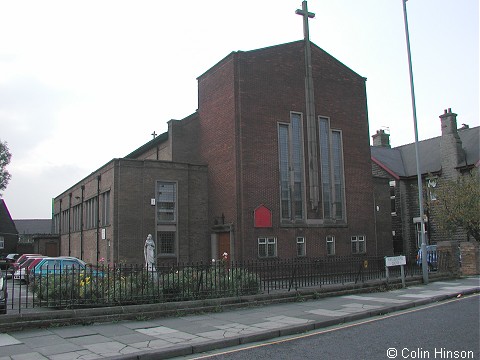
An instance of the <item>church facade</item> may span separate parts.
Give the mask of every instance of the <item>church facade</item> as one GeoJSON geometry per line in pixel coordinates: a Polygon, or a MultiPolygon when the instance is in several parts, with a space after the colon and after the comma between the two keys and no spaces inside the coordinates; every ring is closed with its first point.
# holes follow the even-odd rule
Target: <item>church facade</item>
{"type": "Polygon", "coordinates": [[[315,45],[311,44],[311,81],[306,81],[304,40],[255,50],[232,52],[198,78],[198,110],[186,118],[169,122],[167,131],[121,159],[116,159],[66,191],[55,199],[54,216],[61,239],[62,255],[79,256],[92,263],[101,257],[113,262],[124,261],[143,262],[143,245],[149,233],[155,238],[158,264],[169,261],[209,261],[220,258],[225,252],[231,260],[358,255],[386,255],[393,254],[389,206],[378,206],[375,196],[371,168],[365,79],[315,45]],[[73,232],[92,238],[90,252],[73,250],[80,247],[73,232]],[[106,216],[103,206],[110,206],[108,225],[104,231],[101,216],[106,216]],[[122,178],[129,172],[127,164],[133,168],[128,186],[122,178]],[[89,214],[95,226],[85,229],[89,214]],[[75,199],[75,205],[84,204],[74,215],[72,205],[75,199]],[[87,201],[97,198],[89,211],[87,201]],[[108,201],[101,196],[109,189],[108,201]],[[72,231],[75,216],[79,225],[72,231]],[[121,205],[130,199],[131,206],[121,205]],[[105,239],[112,243],[100,246],[105,239]]]}

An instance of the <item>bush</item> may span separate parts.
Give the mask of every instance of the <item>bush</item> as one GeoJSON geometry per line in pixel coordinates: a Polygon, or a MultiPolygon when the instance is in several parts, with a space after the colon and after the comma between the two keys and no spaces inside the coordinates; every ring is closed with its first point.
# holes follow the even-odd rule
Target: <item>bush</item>
{"type": "Polygon", "coordinates": [[[180,301],[257,294],[260,290],[260,280],[256,274],[240,268],[230,268],[224,263],[220,263],[210,266],[187,267],[160,273],[148,271],[142,268],[123,267],[115,268],[105,268],[98,272],[90,269],[74,273],[68,272],[34,276],[31,282],[31,289],[35,297],[36,306],[61,307],[95,306],[146,303],[152,303],[166,301],[180,301]]]}

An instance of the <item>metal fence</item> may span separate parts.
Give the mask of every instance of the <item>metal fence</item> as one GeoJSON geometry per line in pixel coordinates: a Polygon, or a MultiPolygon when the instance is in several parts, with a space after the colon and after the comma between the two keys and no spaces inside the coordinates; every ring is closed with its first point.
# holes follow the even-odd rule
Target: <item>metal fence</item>
{"type": "MultiPolygon", "coordinates": [[[[123,305],[180,301],[259,294],[280,291],[288,291],[333,284],[362,283],[366,281],[385,278],[385,259],[381,257],[327,257],[325,258],[307,258],[260,260],[241,262],[232,262],[220,261],[213,263],[179,264],[152,270],[139,265],[91,266],[84,269],[43,269],[41,273],[30,272],[24,282],[7,277],[8,300],[7,305],[8,312],[39,308],[52,308],[56,309],[123,305]]],[[[421,275],[422,271],[415,259],[407,259],[405,270],[406,276],[421,275]]],[[[447,271],[449,262],[448,254],[437,253],[438,262],[437,271],[447,271]]],[[[400,268],[389,268],[389,277],[400,277],[400,268]]]]}

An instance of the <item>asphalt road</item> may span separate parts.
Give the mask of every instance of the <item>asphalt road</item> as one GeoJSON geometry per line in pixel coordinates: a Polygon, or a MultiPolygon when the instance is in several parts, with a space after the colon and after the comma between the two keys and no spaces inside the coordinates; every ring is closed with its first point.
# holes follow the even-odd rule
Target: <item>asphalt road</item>
{"type": "Polygon", "coordinates": [[[476,295],[427,306],[355,323],[348,324],[292,337],[232,350],[214,355],[193,356],[189,359],[210,359],[215,360],[226,359],[230,360],[255,359],[356,359],[480,359],[480,296],[476,295]]]}

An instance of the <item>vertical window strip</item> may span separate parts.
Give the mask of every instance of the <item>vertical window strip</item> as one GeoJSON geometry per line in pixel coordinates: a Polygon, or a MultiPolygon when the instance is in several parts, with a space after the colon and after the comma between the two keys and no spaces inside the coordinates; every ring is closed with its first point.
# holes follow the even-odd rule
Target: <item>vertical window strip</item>
{"type": "Polygon", "coordinates": [[[332,131],[332,148],[333,168],[334,182],[335,216],[336,219],[344,219],[343,203],[344,204],[344,183],[343,164],[341,131],[332,131]]]}
{"type": "Polygon", "coordinates": [[[110,224],[110,191],[108,191],[102,194],[102,213],[101,224],[104,226],[110,224]]]}
{"type": "Polygon", "coordinates": [[[176,222],[176,184],[174,183],[158,182],[157,186],[158,190],[157,201],[157,218],[159,223],[172,223],[176,222]]]}
{"type": "Polygon", "coordinates": [[[323,218],[332,218],[331,209],[331,176],[330,145],[330,138],[329,119],[320,117],[319,120],[319,128],[320,150],[321,170],[322,188],[323,210],[323,218]]]}
{"type": "Polygon", "coordinates": [[[290,191],[289,170],[290,166],[289,155],[289,132],[288,125],[280,124],[279,127],[279,151],[280,173],[281,211],[281,219],[291,219],[291,200],[290,191]]]}
{"type": "Polygon", "coordinates": [[[301,119],[300,114],[292,114],[291,118],[292,140],[292,146],[293,178],[293,183],[295,207],[295,219],[304,219],[303,188],[303,145],[301,119]]]}

